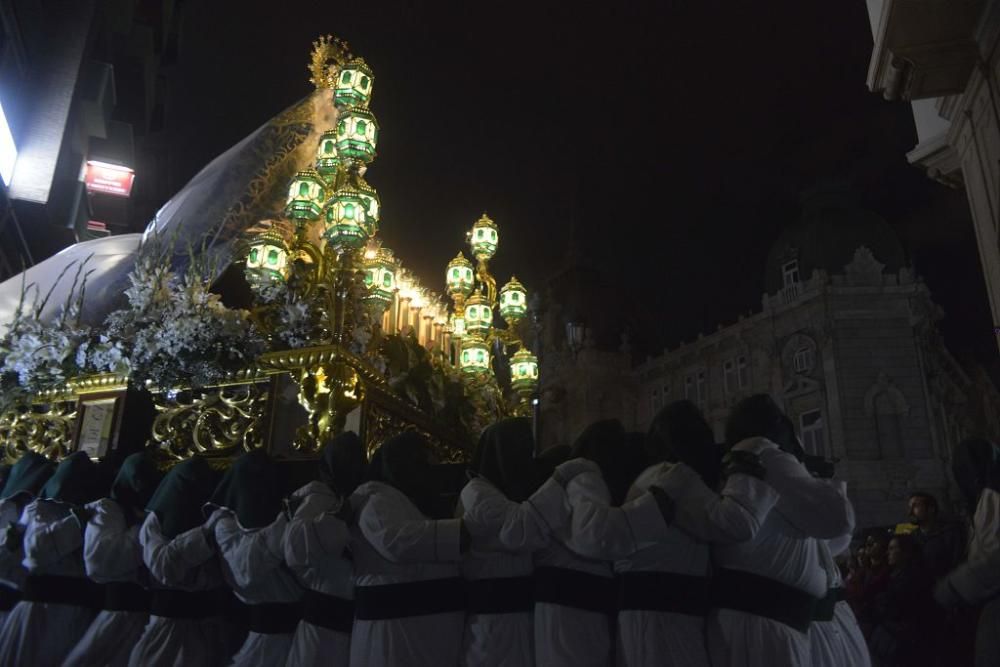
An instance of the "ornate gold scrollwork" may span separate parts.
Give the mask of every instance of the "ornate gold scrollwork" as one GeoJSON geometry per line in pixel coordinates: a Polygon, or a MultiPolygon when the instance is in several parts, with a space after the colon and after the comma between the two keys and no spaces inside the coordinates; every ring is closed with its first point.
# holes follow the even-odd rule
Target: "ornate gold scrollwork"
{"type": "Polygon", "coordinates": [[[74,400],[55,400],[49,403],[33,405],[25,410],[15,409],[0,415],[0,439],[3,443],[3,456],[7,462],[12,463],[27,451],[33,451],[56,461],[69,453],[74,441],[76,418],[76,406],[74,400]]]}
{"type": "Polygon", "coordinates": [[[294,443],[296,449],[317,452],[322,444],[342,430],[348,413],[356,407],[363,399],[364,391],[360,378],[355,370],[342,360],[300,370],[298,400],[308,414],[308,423],[299,428],[294,443]]]}
{"type": "Polygon", "coordinates": [[[154,394],[154,405],[158,413],[152,427],[152,439],[169,457],[180,460],[195,455],[211,458],[224,458],[263,447],[267,438],[265,417],[269,395],[267,383],[252,382],[181,392],[174,394],[160,393],[154,394]]]}

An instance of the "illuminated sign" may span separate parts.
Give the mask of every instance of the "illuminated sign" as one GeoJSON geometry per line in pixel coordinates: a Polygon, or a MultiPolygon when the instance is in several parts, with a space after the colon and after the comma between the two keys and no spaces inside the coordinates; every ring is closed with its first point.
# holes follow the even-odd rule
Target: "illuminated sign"
{"type": "Polygon", "coordinates": [[[134,179],[134,172],[131,168],[90,160],[86,165],[85,182],[88,192],[108,194],[123,197],[129,197],[134,179]]]}
{"type": "Polygon", "coordinates": [[[4,113],[2,106],[0,106],[0,176],[5,186],[9,185],[13,175],[14,167],[17,157],[17,150],[4,113]]]}

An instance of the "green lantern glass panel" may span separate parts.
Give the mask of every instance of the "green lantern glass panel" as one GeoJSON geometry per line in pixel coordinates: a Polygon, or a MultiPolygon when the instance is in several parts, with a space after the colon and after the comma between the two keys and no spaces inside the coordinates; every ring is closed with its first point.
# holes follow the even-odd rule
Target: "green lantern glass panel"
{"type": "Polygon", "coordinates": [[[300,220],[315,220],[320,216],[324,199],[324,187],[318,173],[311,171],[298,173],[292,181],[289,187],[285,210],[286,216],[300,220]]]}
{"type": "Polygon", "coordinates": [[[374,117],[366,110],[355,107],[349,107],[338,124],[337,133],[337,146],[338,154],[343,158],[350,158],[366,163],[374,159],[377,145],[377,124],[374,117]]]}
{"type": "Polygon", "coordinates": [[[286,276],[287,260],[287,253],[285,249],[266,242],[259,241],[251,248],[245,261],[244,272],[247,279],[251,284],[261,284],[271,282],[283,282],[286,276]]]}
{"type": "Polygon", "coordinates": [[[248,261],[255,264],[259,262],[259,248],[251,248],[248,258],[248,261]]]}
{"type": "Polygon", "coordinates": [[[475,375],[488,373],[490,369],[490,358],[489,351],[485,343],[476,338],[467,338],[463,344],[460,358],[462,371],[471,375],[475,375]]]}
{"type": "Polygon", "coordinates": [[[336,146],[337,133],[331,129],[323,134],[318,146],[316,158],[316,169],[324,178],[330,178],[336,173],[339,162],[336,146]]]}

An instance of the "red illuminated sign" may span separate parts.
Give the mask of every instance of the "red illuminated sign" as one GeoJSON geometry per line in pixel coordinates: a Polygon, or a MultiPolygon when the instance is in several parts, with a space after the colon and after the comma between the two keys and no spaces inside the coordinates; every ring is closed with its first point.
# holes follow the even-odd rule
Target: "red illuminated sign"
{"type": "Polygon", "coordinates": [[[134,179],[134,171],[127,167],[94,161],[88,161],[86,167],[85,182],[88,192],[94,192],[108,194],[123,197],[129,197],[134,179]]]}

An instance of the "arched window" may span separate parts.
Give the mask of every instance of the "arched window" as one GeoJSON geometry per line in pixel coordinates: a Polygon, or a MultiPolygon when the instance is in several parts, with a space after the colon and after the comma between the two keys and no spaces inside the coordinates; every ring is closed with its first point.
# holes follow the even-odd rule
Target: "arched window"
{"type": "Polygon", "coordinates": [[[889,392],[881,392],[873,398],[873,405],[876,431],[880,454],[882,459],[897,459],[903,457],[903,447],[901,433],[900,415],[895,406],[889,392]]]}

